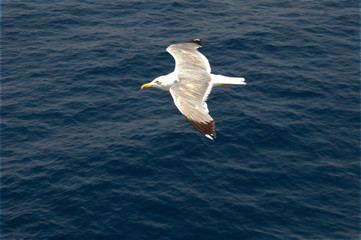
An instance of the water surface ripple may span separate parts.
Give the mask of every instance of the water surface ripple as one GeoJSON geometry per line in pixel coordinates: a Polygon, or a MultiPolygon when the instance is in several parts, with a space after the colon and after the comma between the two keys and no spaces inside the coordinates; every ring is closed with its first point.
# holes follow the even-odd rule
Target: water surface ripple
{"type": "Polygon", "coordinates": [[[1,239],[256,239],[359,239],[360,188],[360,120],[359,1],[212,1],[139,1],[2,1],[1,134],[1,239]],[[246,77],[247,85],[214,88],[208,100],[209,111],[216,122],[217,139],[213,142],[197,133],[178,112],[169,93],[154,89],[140,90],[140,86],[160,75],[173,71],[174,61],[165,49],[168,45],[201,37],[205,46],[199,50],[209,58],[213,73],[246,77]]]}

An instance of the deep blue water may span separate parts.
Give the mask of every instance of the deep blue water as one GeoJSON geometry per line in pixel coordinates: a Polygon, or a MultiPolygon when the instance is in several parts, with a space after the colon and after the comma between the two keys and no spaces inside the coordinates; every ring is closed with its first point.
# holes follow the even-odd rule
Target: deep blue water
{"type": "Polygon", "coordinates": [[[263,239],[359,239],[360,216],[360,22],[358,1],[246,1],[235,0],[213,1],[6,1],[2,1],[1,49],[1,239],[263,239]],[[208,100],[209,111],[216,122],[217,139],[213,142],[197,132],[177,110],[169,93],[156,89],[139,90],[141,85],[174,70],[174,60],[164,49],[171,44],[186,41],[201,37],[205,46],[199,50],[208,57],[214,74],[245,77],[248,85],[213,88],[208,100]]]}

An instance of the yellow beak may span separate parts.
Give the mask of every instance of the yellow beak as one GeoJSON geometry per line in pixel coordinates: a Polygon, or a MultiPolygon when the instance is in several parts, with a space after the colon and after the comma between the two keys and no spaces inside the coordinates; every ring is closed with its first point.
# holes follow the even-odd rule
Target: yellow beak
{"type": "Polygon", "coordinates": [[[148,83],[143,85],[142,84],[141,89],[150,88],[148,87],[152,87],[155,85],[148,83]]]}

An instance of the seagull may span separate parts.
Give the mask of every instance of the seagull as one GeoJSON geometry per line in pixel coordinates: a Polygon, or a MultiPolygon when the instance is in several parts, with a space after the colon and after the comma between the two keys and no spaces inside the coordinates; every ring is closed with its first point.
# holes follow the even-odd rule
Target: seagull
{"type": "Polygon", "coordinates": [[[210,93],[213,86],[218,86],[234,84],[242,85],[245,84],[245,79],[240,77],[230,77],[212,74],[210,65],[208,59],[196,49],[203,46],[201,39],[195,39],[187,42],[175,44],[169,46],[166,51],[172,55],[175,60],[175,70],[169,74],[158,77],[151,82],[141,86],[141,89],[145,89],[151,87],[159,88],[170,92],[176,106],[179,110],[192,126],[202,134],[212,140],[216,139],[215,127],[215,123],[209,112],[206,102],[207,98],[210,93]]]}

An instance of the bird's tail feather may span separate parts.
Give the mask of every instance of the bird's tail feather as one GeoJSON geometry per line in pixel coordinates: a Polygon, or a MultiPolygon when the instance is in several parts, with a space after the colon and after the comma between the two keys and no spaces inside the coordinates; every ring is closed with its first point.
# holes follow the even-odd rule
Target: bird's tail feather
{"type": "Polygon", "coordinates": [[[245,80],[244,78],[236,77],[229,77],[220,75],[212,74],[211,73],[212,83],[213,81],[213,86],[229,85],[234,84],[242,85],[246,84],[245,80]]]}

